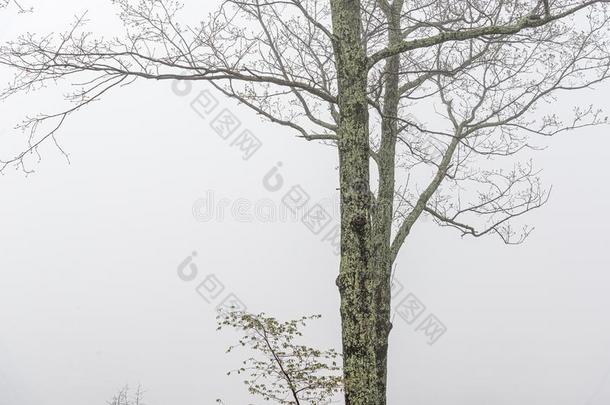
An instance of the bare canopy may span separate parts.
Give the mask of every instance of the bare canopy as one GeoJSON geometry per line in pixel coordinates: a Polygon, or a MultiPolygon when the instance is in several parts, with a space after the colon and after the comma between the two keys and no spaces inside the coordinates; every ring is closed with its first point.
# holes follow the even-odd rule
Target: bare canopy
{"type": "MultiPolygon", "coordinates": [[[[420,1],[399,8],[396,40],[388,41],[391,11],[404,2],[362,1],[363,47],[367,50],[368,103],[375,120],[397,121],[397,153],[406,168],[425,166],[432,170],[431,182],[418,194],[406,183],[398,184],[397,204],[404,207],[397,220],[401,223],[393,245],[394,257],[418,216],[426,211],[441,223],[473,236],[495,233],[508,242],[521,242],[528,231],[515,235],[507,220],[545,202],[547,193],[540,187],[530,162],[508,171],[484,170],[472,161],[478,156],[508,156],[530,146],[528,134],[553,135],[565,130],[603,122],[605,118],[594,107],[577,108],[573,117],[531,115],[537,103],[552,100],[559,91],[584,88],[607,78],[606,17],[598,11],[600,1],[577,2],[565,1],[540,2],[532,7],[529,1],[460,2],[420,1]],[[385,101],[389,75],[386,60],[400,54],[396,112],[389,115],[385,101]],[[475,190],[476,203],[450,202],[454,196],[436,192],[451,183],[465,185],[461,188],[475,190]],[[434,110],[439,119],[433,123],[418,122],[414,111],[425,113],[424,106],[434,110]],[[468,224],[468,213],[492,218],[483,229],[468,224]],[[572,15],[582,9],[585,29],[575,30],[572,15]]],[[[60,112],[28,118],[21,127],[30,130],[27,148],[18,155],[0,160],[1,169],[14,163],[26,169],[24,158],[53,136],[69,115],[116,87],[125,85],[139,78],[161,80],[176,79],[209,81],[225,94],[235,98],[269,120],[291,128],[306,140],[337,140],[337,82],[329,4],[325,1],[227,1],[210,20],[193,27],[182,27],[177,20],[180,4],[172,1],[119,2],[127,33],[121,38],[103,42],[82,31],[86,16],[79,18],[68,32],[49,36],[26,35],[1,48],[0,63],[19,69],[13,83],[0,94],[3,99],[18,91],[32,91],[54,80],[74,78],[81,89],[68,97],[72,105],[60,112]],[[43,122],[48,122],[49,131],[39,130],[43,122]],[[244,18],[254,23],[245,25],[244,18]]],[[[381,165],[379,131],[372,126],[370,156],[381,165]]]]}

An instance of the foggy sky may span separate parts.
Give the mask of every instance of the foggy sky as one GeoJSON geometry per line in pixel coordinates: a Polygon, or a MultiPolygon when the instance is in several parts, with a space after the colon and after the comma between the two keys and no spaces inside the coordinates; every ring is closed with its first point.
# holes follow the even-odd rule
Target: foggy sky
{"type": "MultiPolygon", "coordinates": [[[[252,403],[240,378],[225,375],[247,355],[224,354],[235,337],[215,330],[215,307],[221,301],[206,302],[195,289],[211,273],[226,287],[218,301],[233,292],[252,312],[264,312],[282,318],[319,313],[325,317],[306,330],[308,344],[339,348],[340,338],[336,277],[339,261],[332,248],[298,221],[271,220],[255,212],[255,206],[280,207],[283,193],[298,184],[316,201],[337,201],[337,154],[331,147],[303,141],[287,130],[260,120],[255,114],[216,94],[221,107],[232,111],[264,144],[249,161],[210,128],[211,116],[200,117],[189,105],[206,85],[198,82],[186,97],[172,93],[170,82],[139,82],[108,96],[70,118],[57,138],[70,157],[70,164],[51,143],[41,149],[42,161],[31,165],[37,172],[28,176],[10,169],[0,180],[0,405],[104,405],[122,385],[144,385],[148,405],[210,405],[219,397],[228,405],[252,403]],[[211,196],[228,208],[210,219],[193,216],[194,203],[211,196]],[[195,251],[199,276],[193,283],[178,278],[177,266],[195,251]],[[279,161],[284,187],[280,192],[268,191],[262,179],[279,161]]],[[[523,246],[505,246],[494,238],[470,239],[426,221],[417,225],[398,258],[396,272],[404,288],[399,300],[411,292],[426,304],[426,314],[435,314],[447,327],[447,332],[432,346],[414,326],[397,319],[391,336],[389,403],[416,405],[602,405],[610,402],[610,317],[608,234],[608,169],[610,144],[607,127],[574,131],[550,140],[548,149],[535,154],[546,185],[554,185],[549,204],[526,217],[536,230],[523,246]]],[[[100,0],[52,2],[31,1],[37,12],[32,15],[0,15],[0,42],[27,30],[43,33],[66,27],[74,14],[87,9],[96,32],[117,32],[120,26],[108,1],[100,0]]],[[[52,88],[33,95],[15,97],[0,105],[0,151],[4,156],[21,134],[11,128],[27,114],[54,111],[63,92],[52,88]]],[[[608,85],[571,95],[567,101],[608,107],[608,85]]],[[[220,2],[185,2],[191,15],[204,15],[220,2]]],[[[1,84],[10,77],[6,70],[0,70],[1,84]]]]}

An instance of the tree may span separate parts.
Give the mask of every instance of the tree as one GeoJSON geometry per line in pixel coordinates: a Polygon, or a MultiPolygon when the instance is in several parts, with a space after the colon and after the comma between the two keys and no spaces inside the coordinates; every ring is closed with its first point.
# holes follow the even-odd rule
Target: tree
{"type": "Polygon", "coordinates": [[[173,0],[113,0],[120,9],[127,35],[111,40],[97,39],[83,30],[84,15],[65,34],[46,36],[28,34],[0,48],[0,63],[16,70],[15,79],[0,96],[2,100],[14,93],[33,90],[62,78],[80,84],[81,90],[68,97],[73,104],[61,112],[29,118],[21,127],[29,132],[23,153],[0,160],[0,169],[13,165],[27,170],[24,158],[55,137],[65,119],[102,95],[139,79],[207,81],[227,97],[234,98],[268,120],[291,129],[303,139],[333,144],[338,150],[341,203],[341,259],[337,284],[341,298],[343,369],[346,405],[386,404],[387,356],[390,329],[391,267],[400,250],[421,216],[430,216],[440,225],[456,229],[463,236],[497,235],[504,243],[522,243],[532,228],[515,229],[514,220],[546,203],[550,191],[543,187],[532,162],[519,163],[526,151],[536,149],[530,139],[606,122],[599,109],[576,106],[571,117],[557,116],[549,106],[564,91],[581,90],[607,79],[609,66],[607,0],[506,0],[452,2],[436,0],[227,0],[207,21],[195,26],[183,26],[177,21],[181,5],[173,0]],[[426,111],[436,111],[438,120],[423,123],[415,117],[426,111]]]}
{"type": "Polygon", "coordinates": [[[125,386],[115,395],[111,401],[107,402],[108,405],[147,405],[143,402],[144,392],[141,386],[140,386],[132,393],[129,387],[125,386]]]}
{"type": "Polygon", "coordinates": [[[242,375],[250,393],[267,401],[273,400],[276,404],[291,405],[311,404],[316,405],[327,405],[342,388],[342,379],[340,374],[339,355],[335,350],[321,350],[296,343],[302,335],[301,330],[308,321],[319,319],[320,315],[303,317],[296,320],[281,322],[264,314],[256,315],[238,311],[221,312],[218,318],[219,329],[232,328],[242,334],[237,344],[230,346],[227,352],[242,348],[246,348],[255,353],[242,362],[242,366],[230,373],[242,375]]]}

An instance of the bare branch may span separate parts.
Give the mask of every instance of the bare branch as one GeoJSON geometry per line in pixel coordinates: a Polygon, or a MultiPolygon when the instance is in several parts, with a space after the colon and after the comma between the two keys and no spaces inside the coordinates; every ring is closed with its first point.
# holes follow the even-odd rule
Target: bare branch
{"type": "Polygon", "coordinates": [[[535,15],[526,15],[511,23],[500,25],[494,25],[454,31],[446,31],[430,37],[419,39],[404,41],[394,46],[378,51],[369,57],[369,67],[372,67],[380,61],[394,55],[421,48],[425,48],[451,41],[460,41],[491,36],[500,36],[516,34],[527,29],[540,27],[555,21],[569,16],[589,6],[600,3],[607,3],[609,0],[591,0],[562,12],[552,15],[548,14],[543,16],[535,15]]]}

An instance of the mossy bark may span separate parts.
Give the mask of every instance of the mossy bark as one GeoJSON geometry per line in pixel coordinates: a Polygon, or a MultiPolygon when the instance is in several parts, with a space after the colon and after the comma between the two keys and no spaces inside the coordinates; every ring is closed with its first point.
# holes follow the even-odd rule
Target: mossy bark
{"type": "Polygon", "coordinates": [[[360,5],[358,0],[331,0],[333,29],[339,92],[339,140],[338,145],[340,168],[341,212],[341,257],[340,272],[337,281],[341,297],[342,336],[343,352],[343,368],[345,383],[345,405],[377,405],[379,398],[377,378],[375,295],[378,282],[374,271],[372,247],[371,201],[369,179],[369,141],[367,91],[367,61],[361,41],[360,22],[360,5]]]}
{"type": "MultiPolygon", "coordinates": [[[[373,243],[375,255],[375,272],[377,276],[377,286],[375,294],[376,322],[376,342],[375,346],[377,365],[378,405],[386,405],[387,377],[387,360],[389,335],[392,328],[391,319],[391,294],[392,272],[391,233],[393,216],[395,185],[395,162],[398,127],[397,117],[400,98],[399,87],[400,56],[392,56],[386,60],[384,72],[384,91],[382,113],[382,123],[381,142],[377,159],[379,170],[379,186],[377,199],[373,214],[373,243]]],[[[401,40],[400,26],[400,11],[402,7],[403,0],[397,0],[383,10],[388,22],[388,42],[389,46],[401,40]]]]}
{"type": "MultiPolygon", "coordinates": [[[[333,31],[339,90],[339,150],[340,172],[342,246],[340,273],[337,282],[341,296],[342,335],[344,363],[345,401],[347,405],[385,405],[386,399],[387,362],[388,339],[391,328],[390,313],[392,256],[391,251],[391,235],[395,174],[395,152],[399,95],[398,75],[400,67],[399,56],[388,58],[385,70],[385,87],[381,143],[377,158],[379,167],[379,191],[376,201],[372,198],[369,173],[370,152],[369,147],[369,121],[367,95],[368,72],[366,56],[361,36],[360,4],[359,0],[332,0],[333,31]]],[[[391,9],[384,10],[390,23],[389,42],[400,40],[399,17],[402,1],[398,0],[391,9]]]]}

